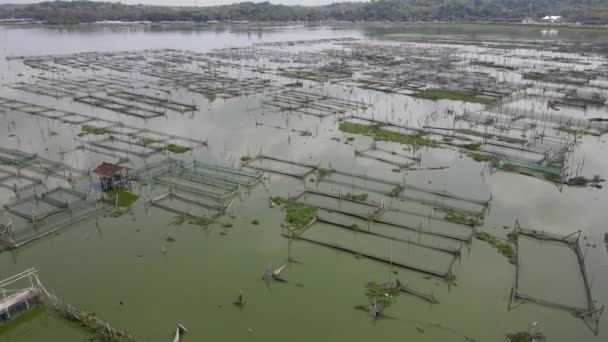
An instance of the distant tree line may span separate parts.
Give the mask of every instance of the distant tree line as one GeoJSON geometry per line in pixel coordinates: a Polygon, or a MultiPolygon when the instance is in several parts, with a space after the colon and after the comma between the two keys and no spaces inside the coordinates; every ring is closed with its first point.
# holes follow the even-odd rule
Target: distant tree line
{"type": "Polygon", "coordinates": [[[322,6],[292,6],[245,2],[231,5],[204,7],[188,7],[133,5],[126,5],[119,3],[83,1],[56,1],[25,5],[0,5],[0,18],[25,18],[38,20],[51,24],[65,24],[88,23],[105,20],[138,21],[192,21],[199,22],[216,20],[281,21],[308,21],[331,20],[360,21],[419,21],[512,20],[549,15],[561,15],[569,21],[608,21],[608,0],[373,0],[366,3],[338,3],[322,6]]]}

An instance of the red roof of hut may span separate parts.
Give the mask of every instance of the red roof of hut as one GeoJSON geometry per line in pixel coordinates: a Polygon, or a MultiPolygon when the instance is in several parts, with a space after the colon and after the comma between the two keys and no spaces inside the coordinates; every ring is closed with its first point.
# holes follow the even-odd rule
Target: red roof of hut
{"type": "Polygon", "coordinates": [[[92,172],[96,174],[103,177],[110,177],[115,173],[120,171],[124,169],[124,168],[118,165],[110,163],[104,162],[103,163],[96,167],[92,172]]]}

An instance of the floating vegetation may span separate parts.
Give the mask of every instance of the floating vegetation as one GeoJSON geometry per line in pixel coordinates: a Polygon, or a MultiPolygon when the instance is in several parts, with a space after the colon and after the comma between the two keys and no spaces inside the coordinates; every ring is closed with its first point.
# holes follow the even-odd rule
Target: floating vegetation
{"type": "Polygon", "coordinates": [[[363,193],[357,194],[347,193],[345,196],[345,198],[356,201],[363,201],[367,200],[368,196],[368,194],[367,193],[363,193]]]}
{"type": "Polygon", "coordinates": [[[165,239],[166,242],[174,242],[177,240],[172,236],[167,236],[165,239]]]}
{"type": "Polygon", "coordinates": [[[370,305],[380,306],[381,311],[391,306],[396,300],[399,294],[399,289],[376,282],[368,282],[365,287],[365,295],[368,299],[370,305]]]}
{"type": "Polygon", "coordinates": [[[480,240],[488,243],[497,249],[502,254],[506,257],[511,264],[516,265],[517,261],[517,256],[513,247],[511,240],[512,239],[510,236],[509,241],[504,241],[497,238],[497,237],[485,232],[476,232],[475,237],[480,240]]]}
{"type": "Polygon", "coordinates": [[[119,207],[128,208],[140,197],[132,193],[123,189],[116,189],[106,192],[109,202],[119,207]]]}
{"type": "Polygon", "coordinates": [[[497,139],[499,141],[514,144],[524,144],[525,142],[526,141],[522,139],[505,136],[498,136],[497,139]]]}
{"type": "Polygon", "coordinates": [[[92,126],[86,125],[81,126],[81,131],[78,135],[79,137],[83,137],[87,135],[98,135],[111,134],[111,131],[108,130],[104,128],[97,128],[92,126]]]}
{"type": "Polygon", "coordinates": [[[494,137],[494,135],[490,133],[481,132],[470,129],[455,129],[456,134],[457,133],[474,136],[483,138],[490,139],[494,137]]]}
{"type": "Polygon", "coordinates": [[[451,222],[459,224],[467,225],[473,227],[477,226],[481,223],[478,217],[470,215],[464,212],[459,211],[455,209],[449,208],[434,208],[435,211],[445,213],[445,220],[451,222]]]}
{"type": "Polygon", "coordinates": [[[491,165],[496,166],[499,164],[500,159],[499,157],[494,155],[484,154],[473,152],[469,152],[465,154],[474,160],[474,161],[479,162],[489,162],[491,165]]]}
{"type": "Polygon", "coordinates": [[[259,225],[260,223],[258,219],[255,219],[251,221],[251,224],[255,225],[259,225]]]}
{"type": "Polygon", "coordinates": [[[449,100],[467,102],[472,103],[485,104],[489,104],[495,101],[492,99],[464,93],[455,91],[440,89],[428,89],[414,95],[417,97],[433,100],[449,100]]]}
{"type": "Polygon", "coordinates": [[[217,99],[217,95],[215,92],[208,90],[206,90],[201,92],[204,97],[211,103],[212,103],[217,99]]]}
{"type": "Polygon", "coordinates": [[[312,135],[312,132],[308,130],[304,131],[302,131],[300,132],[300,136],[309,137],[313,136],[312,135]]]}
{"type": "Polygon", "coordinates": [[[355,138],[353,137],[347,137],[346,141],[347,140],[349,142],[351,142],[355,140],[355,138]]]}
{"type": "Polygon", "coordinates": [[[481,146],[483,144],[479,143],[473,143],[464,145],[463,144],[463,148],[470,151],[474,151],[478,150],[481,146]]]}
{"type": "Polygon", "coordinates": [[[158,142],[157,140],[150,138],[146,137],[142,137],[138,139],[139,144],[140,144],[144,146],[148,146],[158,142]]]}
{"type": "Polygon", "coordinates": [[[189,147],[183,146],[175,144],[170,144],[165,147],[165,150],[167,150],[167,151],[178,154],[184,153],[189,151],[192,149],[189,147]]]}
{"type": "Polygon", "coordinates": [[[556,127],[556,131],[565,133],[576,136],[585,135],[598,135],[594,133],[583,129],[576,129],[565,126],[561,126],[557,128],[556,127]]]}
{"type": "Polygon", "coordinates": [[[423,132],[419,132],[413,135],[408,135],[400,133],[384,130],[380,127],[384,127],[380,124],[374,125],[363,125],[350,122],[343,122],[339,124],[339,130],[346,133],[358,134],[372,137],[376,141],[380,141],[395,142],[403,144],[412,145],[436,147],[440,144],[437,142],[424,137],[429,133],[423,132]]]}
{"type": "Polygon", "coordinates": [[[334,171],[334,170],[326,168],[319,168],[317,169],[317,173],[320,181],[321,180],[322,180],[333,173],[334,171]]]}
{"type": "Polygon", "coordinates": [[[173,225],[181,226],[183,223],[187,223],[191,225],[195,225],[201,227],[201,228],[205,228],[209,225],[209,221],[202,218],[195,217],[189,214],[185,213],[179,213],[181,214],[175,216],[173,221],[170,223],[173,225]]]}
{"type": "Polygon", "coordinates": [[[229,228],[233,227],[233,224],[231,223],[223,223],[222,226],[222,228],[229,228]]]}
{"type": "Polygon", "coordinates": [[[507,341],[510,342],[544,342],[546,341],[546,337],[541,333],[540,332],[536,333],[526,332],[528,331],[523,331],[521,332],[511,333],[507,334],[507,341]]]}
{"type": "Polygon", "coordinates": [[[253,158],[250,156],[247,155],[243,156],[239,159],[243,162],[247,162],[252,160],[253,158]]]}
{"type": "Polygon", "coordinates": [[[315,207],[290,201],[281,197],[276,196],[270,198],[271,203],[283,206],[286,212],[285,221],[290,224],[290,226],[296,229],[302,228],[309,224],[313,220],[315,212],[319,209],[315,207]]]}
{"type": "Polygon", "coordinates": [[[129,211],[127,208],[123,208],[117,207],[118,208],[114,208],[110,213],[111,217],[116,218],[121,216],[125,214],[129,211]]]}

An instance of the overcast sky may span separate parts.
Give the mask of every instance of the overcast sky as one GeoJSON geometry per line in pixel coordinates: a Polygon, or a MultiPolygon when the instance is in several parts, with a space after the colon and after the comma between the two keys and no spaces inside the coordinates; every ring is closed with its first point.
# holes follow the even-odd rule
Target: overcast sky
{"type": "MultiPolygon", "coordinates": [[[[206,6],[226,4],[230,4],[240,2],[244,2],[246,1],[224,0],[107,0],[107,2],[121,2],[127,4],[140,4],[163,5],[186,6],[206,6]]],[[[339,2],[354,2],[369,1],[367,0],[270,0],[270,2],[274,4],[301,5],[321,5],[339,2]]],[[[0,0],[0,3],[29,3],[42,2],[38,0],[0,0]]],[[[267,0],[248,0],[252,2],[263,2],[267,0]]]]}

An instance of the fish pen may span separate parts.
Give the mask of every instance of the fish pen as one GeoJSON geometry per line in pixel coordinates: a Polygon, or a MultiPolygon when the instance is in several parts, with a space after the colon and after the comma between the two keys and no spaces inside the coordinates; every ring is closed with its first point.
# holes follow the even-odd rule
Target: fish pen
{"type": "Polygon", "coordinates": [[[454,210],[479,217],[482,217],[492,198],[486,199],[481,199],[464,196],[444,190],[440,190],[422,187],[376,177],[365,174],[361,174],[334,169],[324,169],[326,174],[321,177],[319,185],[329,184],[338,186],[340,192],[353,192],[356,190],[360,190],[377,193],[390,197],[408,201],[418,202],[429,206],[454,210]]]}
{"type": "Polygon", "coordinates": [[[521,227],[516,220],[516,231],[517,235],[516,250],[517,257],[515,282],[512,290],[511,301],[530,302],[549,307],[564,310],[583,320],[597,336],[599,325],[599,320],[604,310],[604,306],[597,308],[592,297],[591,288],[585,265],[585,256],[580,247],[581,230],[565,236],[548,232],[521,227]],[[564,277],[565,266],[569,266],[576,275],[571,277],[564,277]],[[554,267],[546,267],[546,265],[554,265],[554,267]]]}
{"type": "Polygon", "coordinates": [[[90,141],[86,142],[88,144],[98,148],[115,151],[122,152],[140,157],[141,158],[147,158],[151,156],[161,152],[163,148],[154,147],[147,145],[136,140],[118,138],[118,137],[113,135],[106,138],[94,141],[90,141]]]}
{"type": "Polygon", "coordinates": [[[344,229],[349,229],[355,232],[388,238],[392,240],[408,243],[457,256],[461,254],[462,243],[453,239],[446,238],[429,231],[410,229],[404,229],[395,225],[385,224],[380,222],[338,212],[321,209],[315,215],[317,222],[338,226],[344,229]]]}
{"type": "Polygon", "coordinates": [[[8,87],[13,89],[46,96],[57,98],[68,97],[74,95],[70,90],[66,90],[60,87],[51,86],[43,84],[38,83],[34,84],[21,82],[5,85],[8,87]]]}
{"type": "Polygon", "coordinates": [[[310,190],[306,190],[301,193],[291,198],[290,201],[309,206],[342,213],[366,219],[374,219],[381,215],[383,209],[381,205],[373,202],[355,199],[351,197],[325,192],[310,190]]]}
{"type": "Polygon", "coordinates": [[[209,177],[242,186],[251,187],[261,182],[262,178],[262,172],[254,172],[240,169],[236,169],[218,165],[209,164],[197,161],[190,162],[192,163],[188,163],[183,167],[187,170],[192,170],[196,173],[205,175],[209,177]]]}
{"type": "Polygon", "coordinates": [[[376,160],[393,165],[401,169],[408,169],[420,163],[420,157],[417,157],[393,151],[379,147],[374,144],[370,148],[357,151],[355,151],[355,156],[358,156],[376,160]]]}
{"type": "Polygon", "coordinates": [[[189,162],[179,161],[171,158],[167,158],[156,162],[147,164],[132,173],[132,178],[142,181],[162,184],[170,188],[190,193],[190,194],[203,197],[210,198],[216,202],[223,203],[238,195],[239,191],[242,187],[251,187],[261,182],[261,172],[256,172],[203,163],[195,161],[189,162]]]}
{"type": "MultiPolygon", "coordinates": [[[[122,122],[98,118],[98,117],[75,113],[11,99],[0,97],[0,109],[9,112],[16,112],[43,117],[64,123],[73,124],[80,124],[84,129],[96,122],[101,124],[97,127],[104,134],[124,135],[137,138],[133,143],[139,143],[145,149],[149,145],[149,141],[139,139],[148,135],[153,135],[157,136],[160,142],[172,139],[177,139],[198,146],[207,146],[207,141],[193,138],[186,137],[134,126],[123,124],[122,122]]],[[[119,138],[121,141],[126,139],[119,138]]]]}
{"type": "Polygon", "coordinates": [[[318,222],[299,234],[290,237],[296,240],[304,241],[319,245],[384,263],[438,277],[446,278],[452,274],[452,268],[457,256],[407,242],[398,241],[390,238],[371,234],[355,235],[351,228],[344,228],[340,226],[318,222]]]}
{"type": "Polygon", "coordinates": [[[299,178],[303,178],[318,168],[318,165],[304,162],[297,162],[278,157],[260,154],[255,157],[244,162],[243,166],[253,169],[299,178]]]}
{"type": "Polygon", "coordinates": [[[215,222],[217,218],[225,214],[229,210],[230,203],[223,205],[219,205],[203,200],[185,196],[170,189],[169,192],[151,199],[144,195],[145,201],[147,206],[154,206],[173,213],[198,220],[203,224],[209,224],[215,222]]]}
{"type": "Polygon", "coordinates": [[[18,248],[26,244],[54,233],[73,224],[99,214],[104,210],[103,206],[98,206],[95,199],[88,194],[60,187],[41,194],[34,194],[20,199],[5,206],[6,211],[11,219],[11,225],[0,231],[0,243],[10,248],[18,248]]]}
{"type": "Polygon", "coordinates": [[[73,322],[77,322],[79,325],[88,329],[96,334],[99,334],[104,341],[121,342],[136,342],[137,339],[125,332],[114,327],[108,323],[102,320],[93,313],[87,312],[65,302],[47,290],[36,273],[36,270],[32,270],[33,274],[32,288],[44,299],[46,299],[52,308],[66,319],[73,322]]]}
{"type": "Polygon", "coordinates": [[[267,108],[274,109],[282,112],[297,113],[322,117],[330,116],[338,114],[343,115],[352,114],[359,111],[363,111],[372,107],[370,105],[352,100],[343,99],[331,96],[297,90],[285,90],[287,91],[278,92],[270,95],[268,99],[263,101],[263,106],[267,108]]]}
{"type": "Polygon", "coordinates": [[[25,271],[14,275],[0,281],[0,323],[9,321],[37,306],[42,302],[41,293],[36,286],[34,277],[37,271],[34,269],[29,269],[25,271]]]}
{"type": "Polygon", "coordinates": [[[371,176],[366,173],[358,173],[330,168],[331,169],[318,169],[323,171],[319,177],[320,185],[327,184],[334,186],[338,186],[340,192],[354,192],[357,190],[362,190],[366,192],[373,192],[388,196],[393,196],[402,191],[403,188],[400,182],[393,181],[381,178],[371,176]]]}

